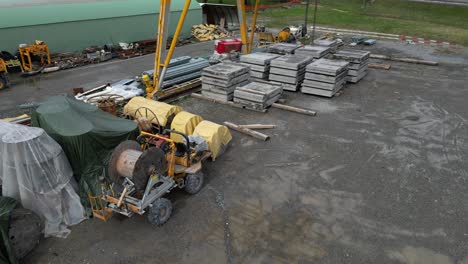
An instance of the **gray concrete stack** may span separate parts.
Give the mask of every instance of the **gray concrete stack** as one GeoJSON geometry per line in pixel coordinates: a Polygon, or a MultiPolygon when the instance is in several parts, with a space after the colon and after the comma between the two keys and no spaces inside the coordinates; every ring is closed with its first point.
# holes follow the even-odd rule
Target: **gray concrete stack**
{"type": "Polygon", "coordinates": [[[282,91],[282,85],[275,85],[264,82],[252,82],[243,86],[237,87],[234,93],[234,102],[241,104],[248,108],[256,110],[263,110],[269,107],[281,97],[282,91]]]}
{"type": "Polygon", "coordinates": [[[348,67],[348,74],[347,81],[352,83],[356,83],[360,81],[367,73],[370,54],[370,52],[361,50],[341,50],[334,54],[334,58],[347,61],[350,63],[348,67]]]}
{"type": "Polygon", "coordinates": [[[337,40],[328,39],[324,38],[320,38],[322,39],[318,39],[314,40],[314,44],[320,46],[329,47],[331,52],[336,52],[337,48],[338,48],[339,44],[337,40]]]}
{"type": "Polygon", "coordinates": [[[253,80],[257,79],[264,80],[268,80],[270,69],[270,62],[281,55],[266,53],[250,53],[252,54],[242,55],[240,59],[242,65],[249,66],[250,68],[250,76],[253,80]]]}
{"type": "Polygon", "coordinates": [[[316,59],[322,58],[330,53],[330,48],[322,46],[318,46],[306,45],[302,47],[295,50],[295,55],[312,57],[316,59]]]}
{"type": "Polygon", "coordinates": [[[297,91],[300,87],[304,79],[305,69],[308,64],[313,61],[312,57],[303,56],[295,55],[285,55],[272,60],[271,63],[269,79],[271,81],[277,82],[282,84],[283,90],[292,91],[297,91]]]}
{"type": "Polygon", "coordinates": [[[305,79],[302,85],[301,92],[307,94],[319,95],[321,96],[332,97],[343,87],[346,82],[348,67],[349,63],[346,61],[333,60],[325,59],[320,59],[315,61],[307,66],[306,71],[305,79]]]}
{"type": "Polygon", "coordinates": [[[301,47],[302,46],[298,44],[282,43],[278,43],[276,44],[270,45],[267,50],[267,52],[277,54],[283,55],[290,54],[294,54],[295,50],[301,47]]]}
{"type": "Polygon", "coordinates": [[[215,99],[227,101],[232,101],[236,87],[244,85],[248,83],[249,77],[249,67],[238,64],[230,63],[223,63],[215,65],[203,69],[202,74],[202,95],[215,99]]]}

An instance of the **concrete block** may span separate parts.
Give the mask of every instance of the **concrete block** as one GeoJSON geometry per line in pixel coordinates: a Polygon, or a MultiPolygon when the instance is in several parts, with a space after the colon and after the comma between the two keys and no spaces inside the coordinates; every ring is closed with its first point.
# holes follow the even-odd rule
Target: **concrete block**
{"type": "Polygon", "coordinates": [[[280,68],[292,70],[297,70],[305,66],[314,60],[313,59],[312,57],[303,56],[291,55],[285,55],[280,57],[279,57],[271,61],[271,68],[275,67],[276,68],[280,68]]]}
{"type": "Polygon", "coordinates": [[[260,65],[269,65],[271,61],[272,60],[280,56],[281,55],[276,54],[266,53],[252,53],[250,54],[243,55],[240,57],[240,61],[246,63],[260,65]]]}
{"type": "Polygon", "coordinates": [[[224,79],[227,80],[241,75],[249,72],[250,69],[242,65],[233,63],[221,63],[203,69],[202,74],[202,76],[209,76],[216,77],[220,79],[224,79]]]}

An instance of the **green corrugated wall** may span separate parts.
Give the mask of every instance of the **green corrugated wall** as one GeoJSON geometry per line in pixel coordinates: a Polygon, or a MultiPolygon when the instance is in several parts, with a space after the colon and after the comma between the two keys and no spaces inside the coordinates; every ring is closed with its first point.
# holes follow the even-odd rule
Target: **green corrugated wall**
{"type": "MultiPolygon", "coordinates": [[[[15,52],[19,43],[31,43],[38,39],[45,41],[54,52],[77,51],[92,45],[102,45],[107,43],[130,42],[145,39],[155,38],[157,26],[157,20],[159,9],[159,0],[19,0],[0,0],[0,49],[15,52]]],[[[191,8],[187,16],[182,34],[186,36],[190,34],[191,25],[201,23],[202,19],[201,7],[196,1],[192,1],[191,8]]],[[[173,34],[185,0],[172,0],[169,33],[173,34]]]]}

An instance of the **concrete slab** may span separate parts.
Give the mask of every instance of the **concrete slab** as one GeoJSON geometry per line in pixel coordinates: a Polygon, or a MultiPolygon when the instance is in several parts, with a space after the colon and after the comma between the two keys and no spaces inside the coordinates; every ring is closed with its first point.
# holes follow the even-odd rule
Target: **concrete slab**
{"type": "Polygon", "coordinates": [[[202,83],[212,84],[213,85],[227,87],[238,84],[244,81],[249,79],[250,76],[249,73],[245,73],[241,75],[230,79],[228,80],[222,79],[218,79],[215,77],[211,77],[211,75],[208,75],[202,76],[201,81],[202,79],[202,83]]]}
{"type": "Polygon", "coordinates": [[[305,68],[304,68],[297,70],[291,70],[280,68],[272,67],[270,70],[270,74],[281,75],[291,77],[296,77],[304,74],[305,72],[305,68]]]}
{"type": "Polygon", "coordinates": [[[255,78],[264,79],[268,79],[269,74],[267,71],[266,73],[264,72],[250,71],[250,76],[255,78]]]}
{"type": "Polygon", "coordinates": [[[206,76],[217,77],[217,78],[226,80],[234,78],[243,74],[248,73],[249,69],[249,68],[246,67],[239,64],[233,63],[221,63],[205,68],[202,72],[202,76],[206,76]]]}
{"type": "Polygon", "coordinates": [[[342,81],[347,76],[347,72],[343,72],[336,76],[332,76],[307,72],[305,75],[305,80],[317,81],[329,83],[336,83],[342,81]]]}
{"type": "Polygon", "coordinates": [[[348,76],[350,76],[354,77],[362,75],[362,74],[368,70],[367,67],[363,67],[358,70],[348,70],[348,76]]]}
{"type": "Polygon", "coordinates": [[[246,100],[263,103],[275,96],[282,93],[282,87],[280,86],[257,82],[253,82],[239,87],[235,90],[234,95],[235,97],[246,100]]]}
{"type": "Polygon", "coordinates": [[[228,87],[220,86],[215,85],[206,83],[207,82],[202,83],[202,90],[213,91],[213,92],[220,91],[224,91],[224,93],[232,93],[238,86],[242,86],[248,83],[248,79],[244,81],[233,85],[228,87]]]}
{"type": "Polygon", "coordinates": [[[265,109],[269,107],[274,103],[280,99],[281,95],[282,94],[278,94],[264,102],[260,103],[255,101],[247,100],[234,96],[233,101],[237,103],[241,104],[249,108],[257,110],[261,110],[265,109]]]}
{"type": "Polygon", "coordinates": [[[311,63],[307,66],[306,71],[309,72],[322,74],[331,75],[337,75],[347,70],[349,63],[345,61],[340,60],[320,59],[311,63]]]}
{"type": "Polygon", "coordinates": [[[369,51],[358,50],[350,49],[341,49],[336,52],[333,56],[335,59],[339,59],[344,60],[355,63],[360,63],[369,59],[370,53],[369,51]]]}
{"type": "Polygon", "coordinates": [[[267,50],[269,53],[280,54],[284,55],[287,54],[294,54],[294,51],[300,47],[302,46],[298,44],[281,43],[277,43],[277,44],[270,45],[267,49],[267,50]]]}
{"type": "Polygon", "coordinates": [[[348,69],[351,70],[358,70],[364,67],[367,67],[369,63],[369,60],[367,60],[360,63],[351,63],[348,65],[348,69]]]}
{"type": "Polygon", "coordinates": [[[234,97],[234,93],[227,94],[223,94],[217,93],[210,91],[203,90],[202,89],[201,94],[207,97],[219,100],[226,101],[232,101],[234,97]]]}
{"type": "Polygon", "coordinates": [[[335,90],[341,88],[346,81],[348,79],[344,78],[342,80],[336,83],[327,83],[318,81],[304,80],[303,85],[304,86],[321,89],[328,90],[335,90]]]}
{"type": "Polygon", "coordinates": [[[266,53],[252,53],[250,54],[243,55],[240,57],[240,61],[246,63],[258,65],[269,65],[271,61],[272,60],[280,56],[281,55],[276,54],[266,53]]]}
{"type": "Polygon", "coordinates": [[[325,56],[330,53],[331,49],[328,47],[313,45],[306,45],[302,47],[297,49],[296,49],[294,54],[296,55],[303,56],[307,56],[315,58],[321,58],[325,56]]]}
{"type": "Polygon", "coordinates": [[[242,65],[250,68],[251,71],[264,72],[269,72],[270,68],[270,66],[268,65],[260,65],[244,63],[239,63],[242,65]]]}
{"type": "Polygon", "coordinates": [[[308,64],[313,61],[312,57],[292,55],[286,55],[279,57],[271,61],[271,67],[282,68],[292,70],[297,70],[304,67],[308,64]]]}
{"type": "Polygon", "coordinates": [[[358,82],[367,75],[368,71],[366,71],[362,72],[360,75],[353,77],[355,76],[348,76],[347,78],[347,82],[353,83],[357,83],[358,82]]]}
{"type": "Polygon", "coordinates": [[[269,79],[270,81],[274,81],[282,83],[295,84],[301,83],[304,78],[305,73],[301,75],[296,77],[292,77],[280,75],[272,74],[270,72],[269,79]]]}
{"type": "Polygon", "coordinates": [[[330,98],[334,96],[335,95],[337,91],[333,90],[325,90],[321,89],[302,86],[301,88],[301,92],[304,94],[316,95],[319,96],[328,97],[330,98]]]}

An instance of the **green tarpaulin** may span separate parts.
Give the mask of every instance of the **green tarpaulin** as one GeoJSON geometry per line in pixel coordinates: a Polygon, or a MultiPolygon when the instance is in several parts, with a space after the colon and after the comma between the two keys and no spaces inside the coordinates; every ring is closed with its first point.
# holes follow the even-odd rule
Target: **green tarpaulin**
{"type": "Polygon", "coordinates": [[[79,183],[81,202],[89,209],[88,193],[95,194],[100,194],[99,176],[106,176],[107,169],[107,164],[111,151],[121,142],[127,139],[134,139],[138,134],[138,129],[136,123],[132,121],[116,117],[99,109],[95,106],[87,104],[65,96],[54,96],[41,104],[32,115],[32,121],[33,125],[43,128],[48,134],[60,144],[68,158],[74,172],[74,176],[79,183]]]}
{"type": "Polygon", "coordinates": [[[16,258],[10,241],[9,234],[10,219],[11,213],[17,204],[16,200],[12,198],[0,196],[0,231],[2,238],[2,242],[0,246],[0,264],[14,264],[18,263],[16,258]]]}

